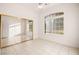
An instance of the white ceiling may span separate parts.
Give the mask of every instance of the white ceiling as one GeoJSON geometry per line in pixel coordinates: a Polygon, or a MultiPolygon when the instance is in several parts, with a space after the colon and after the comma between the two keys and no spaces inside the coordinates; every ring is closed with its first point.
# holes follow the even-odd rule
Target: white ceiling
{"type": "Polygon", "coordinates": [[[11,6],[21,6],[25,8],[33,11],[39,13],[43,10],[47,10],[45,9],[55,5],[58,5],[60,3],[48,3],[48,5],[44,5],[42,9],[38,8],[38,4],[40,3],[2,3],[4,4],[0,4],[0,5],[4,6],[8,5],[7,6],[13,5],[11,6]]]}
{"type": "MultiPolygon", "coordinates": [[[[40,10],[38,7],[38,3],[18,3],[18,4],[27,8],[28,7],[34,10],[40,10]]],[[[49,4],[45,6],[44,5],[42,9],[43,9],[47,8],[51,6],[58,5],[60,3],[48,3],[49,4]]]]}

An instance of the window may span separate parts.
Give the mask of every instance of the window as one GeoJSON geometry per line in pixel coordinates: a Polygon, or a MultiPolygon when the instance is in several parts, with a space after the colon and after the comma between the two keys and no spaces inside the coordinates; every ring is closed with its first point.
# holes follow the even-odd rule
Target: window
{"type": "Polygon", "coordinates": [[[63,17],[55,19],[54,18],[53,25],[53,33],[59,33],[63,34],[63,27],[64,29],[63,24],[63,17]]]}
{"type": "Polygon", "coordinates": [[[63,24],[64,20],[64,15],[63,17],[64,13],[62,12],[58,12],[60,13],[49,14],[51,15],[45,16],[45,33],[51,33],[60,34],[64,34],[64,22],[63,24]]]}

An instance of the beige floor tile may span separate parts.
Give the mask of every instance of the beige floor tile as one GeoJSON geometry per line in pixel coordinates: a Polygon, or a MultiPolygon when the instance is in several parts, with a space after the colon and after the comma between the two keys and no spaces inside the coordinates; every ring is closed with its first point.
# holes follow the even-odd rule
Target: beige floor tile
{"type": "Polygon", "coordinates": [[[74,49],[76,48],[71,48],[57,43],[45,40],[32,40],[19,44],[5,48],[2,49],[2,53],[3,55],[6,54],[4,55],[9,54],[14,54],[19,55],[17,54],[26,55],[67,55],[71,54],[69,55],[78,54],[78,52],[79,50],[74,49]]]}

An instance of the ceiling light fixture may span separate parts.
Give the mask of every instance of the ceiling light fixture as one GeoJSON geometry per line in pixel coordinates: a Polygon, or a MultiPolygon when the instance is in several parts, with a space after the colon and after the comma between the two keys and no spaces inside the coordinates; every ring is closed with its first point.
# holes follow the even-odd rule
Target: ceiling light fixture
{"type": "Polygon", "coordinates": [[[44,6],[49,4],[46,3],[40,3],[38,4],[38,8],[40,8],[40,9],[44,7],[44,6]]]}

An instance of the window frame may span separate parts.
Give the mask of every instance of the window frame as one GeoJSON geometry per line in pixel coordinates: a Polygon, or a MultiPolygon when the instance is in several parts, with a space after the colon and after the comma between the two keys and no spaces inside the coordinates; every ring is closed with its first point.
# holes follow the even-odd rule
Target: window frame
{"type": "MultiPolygon", "coordinates": [[[[64,12],[59,12],[51,14],[50,14],[44,17],[45,21],[44,19],[45,30],[45,33],[49,33],[60,34],[64,34],[64,16],[64,12]],[[53,20],[60,20],[61,17],[62,21],[63,26],[62,24],[62,26],[60,25],[61,26],[57,25],[59,26],[59,30],[57,30],[61,32],[54,32],[54,25],[55,24],[51,23],[55,21],[53,20]],[[46,25],[47,27],[46,22],[47,18],[50,18],[47,20],[49,20],[51,25],[48,27],[51,27],[49,32],[47,32],[47,30],[46,25]],[[53,21],[51,21],[52,19],[53,21]],[[52,24],[53,24],[53,25],[52,26],[52,24]],[[61,27],[62,27],[62,28],[61,29],[61,27]],[[62,19],[62,18],[63,18],[63,19],[62,19]]],[[[55,27],[57,27],[56,25],[55,27]]],[[[59,23],[59,22],[58,21],[58,23],[59,23]]]]}

